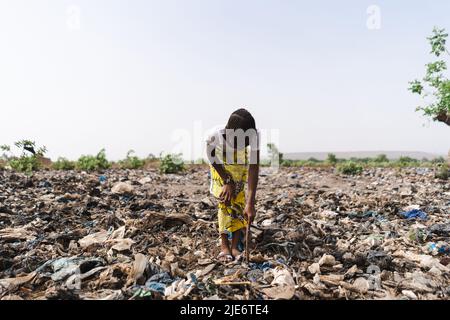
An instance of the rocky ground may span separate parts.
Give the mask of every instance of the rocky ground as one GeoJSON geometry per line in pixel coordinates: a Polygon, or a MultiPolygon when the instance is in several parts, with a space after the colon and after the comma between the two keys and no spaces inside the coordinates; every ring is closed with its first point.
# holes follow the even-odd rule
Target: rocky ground
{"type": "Polygon", "coordinates": [[[448,299],[450,292],[449,238],[450,228],[450,187],[448,182],[435,179],[432,170],[423,168],[395,169],[366,169],[361,176],[348,177],[335,174],[333,168],[284,168],[274,174],[264,167],[261,172],[257,209],[258,215],[252,229],[252,247],[250,263],[240,262],[225,265],[214,260],[219,251],[215,201],[208,196],[208,169],[204,166],[196,166],[179,175],[161,175],[156,169],[142,170],[111,170],[101,173],[46,171],[37,172],[31,177],[8,171],[0,171],[0,299],[448,299]],[[402,212],[409,212],[409,219],[403,216],[402,212]]]}

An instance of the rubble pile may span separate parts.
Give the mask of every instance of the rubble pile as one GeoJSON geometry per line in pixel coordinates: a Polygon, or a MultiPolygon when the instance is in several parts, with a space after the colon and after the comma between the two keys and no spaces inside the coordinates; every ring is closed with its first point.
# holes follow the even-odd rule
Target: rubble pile
{"type": "Polygon", "coordinates": [[[113,169],[98,173],[70,171],[40,171],[30,177],[11,171],[0,171],[0,299],[299,299],[448,299],[450,292],[450,187],[447,181],[435,179],[432,170],[421,168],[396,169],[384,168],[365,169],[361,176],[344,176],[336,174],[333,168],[283,168],[274,173],[267,168],[261,169],[257,200],[257,216],[251,230],[252,240],[249,264],[242,262],[220,263],[215,258],[219,252],[216,201],[209,196],[208,167],[197,165],[178,175],[164,175],[155,170],[125,170],[113,169]]]}

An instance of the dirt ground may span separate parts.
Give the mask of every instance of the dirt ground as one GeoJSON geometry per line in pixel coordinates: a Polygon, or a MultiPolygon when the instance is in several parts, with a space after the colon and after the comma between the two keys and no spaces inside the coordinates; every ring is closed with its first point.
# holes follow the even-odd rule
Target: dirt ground
{"type": "Polygon", "coordinates": [[[277,173],[262,167],[257,195],[257,217],[252,228],[252,246],[250,263],[236,262],[225,264],[216,261],[215,256],[219,253],[216,201],[209,196],[208,166],[190,166],[182,175],[162,175],[156,169],[140,170],[124,170],[114,169],[99,173],[48,171],[37,172],[32,177],[4,170],[0,172],[0,298],[5,299],[448,299],[450,292],[449,242],[450,187],[447,181],[435,179],[432,169],[422,168],[392,169],[384,168],[366,169],[360,176],[344,176],[336,174],[333,168],[282,168],[277,173]]]}

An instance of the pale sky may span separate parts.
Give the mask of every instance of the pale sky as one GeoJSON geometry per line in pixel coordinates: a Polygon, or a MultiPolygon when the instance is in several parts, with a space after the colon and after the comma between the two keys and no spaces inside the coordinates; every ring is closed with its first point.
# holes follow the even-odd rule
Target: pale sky
{"type": "Polygon", "coordinates": [[[0,105],[1,111],[0,144],[11,144],[18,139],[29,138],[47,146],[50,157],[64,156],[75,160],[80,154],[92,154],[105,147],[110,159],[122,159],[130,148],[142,156],[172,151],[177,143],[173,135],[182,130],[192,133],[192,139],[202,142],[193,128],[200,123],[202,130],[225,124],[230,113],[239,107],[247,107],[253,114],[260,129],[279,129],[279,149],[284,152],[330,151],[411,150],[446,154],[450,146],[450,127],[429,120],[413,110],[421,101],[407,90],[409,81],[424,75],[424,66],[431,58],[426,38],[435,25],[450,30],[450,1],[390,1],[196,0],[121,1],[105,0],[0,0],[0,105]],[[368,29],[369,5],[377,5],[380,10],[380,29],[368,29]]]}

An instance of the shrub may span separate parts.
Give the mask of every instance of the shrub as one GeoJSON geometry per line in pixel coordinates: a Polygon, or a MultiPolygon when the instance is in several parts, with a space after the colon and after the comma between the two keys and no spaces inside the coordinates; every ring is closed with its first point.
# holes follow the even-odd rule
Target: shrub
{"type": "Polygon", "coordinates": [[[441,156],[438,157],[431,160],[432,165],[433,164],[445,163],[445,158],[441,156]]]}
{"type": "Polygon", "coordinates": [[[168,154],[164,156],[160,155],[160,172],[163,173],[178,173],[184,170],[184,163],[181,157],[181,154],[168,154]]]}
{"type": "Polygon", "coordinates": [[[373,161],[377,163],[382,163],[389,162],[389,160],[385,154],[381,154],[377,156],[376,156],[374,160],[373,161]]]}
{"type": "Polygon", "coordinates": [[[73,161],[71,161],[63,157],[59,157],[56,162],[53,163],[53,168],[57,170],[71,170],[75,169],[76,165],[77,164],[73,161]]]}
{"type": "Polygon", "coordinates": [[[401,156],[398,160],[398,162],[403,163],[417,163],[420,162],[416,159],[406,156],[401,156]]]}
{"type": "Polygon", "coordinates": [[[410,167],[417,166],[420,162],[419,160],[406,156],[402,156],[394,162],[394,166],[401,167],[410,167]]]}
{"type": "Polygon", "coordinates": [[[22,156],[21,157],[13,159],[8,162],[12,169],[13,169],[20,172],[24,172],[28,174],[31,174],[33,170],[34,171],[38,170],[40,168],[40,164],[36,156],[22,156]]]}
{"type": "Polygon", "coordinates": [[[347,175],[354,175],[359,174],[363,171],[363,167],[361,165],[351,161],[349,161],[339,164],[338,163],[337,170],[338,172],[347,175]]]}
{"type": "Polygon", "coordinates": [[[76,168],[83,170],[87,170],[90,171],[95,170],[106,169],[110,168],[111,165],[106,158],[105,149],[102,149],[96,156],[88,155],[84,155],[79,158],[76,164],[76,168]]]}
{"type": "Polygon", "coordinates": [[[362,158],[352,157],[350,159],[351,162],[367,164],[373,160],[372,158],[366,157],[362,158]]]}
{"type": "Polygon", "coordinates": [[[288,159],[283,159],[281,163],[280,164],[281,166],[286,167],[290,167],[295,166],[295,161],[288,159]]]}
{"type": "MultiPolygon", "coordinates": [[[[11,157],[8,163],[11,168],[17,171],[21,172],[25,172],[26,174],[30,174],[34,171],[38,170],[41,166],[40,158],[43,157],[47,150],[45,146],[37,147],[35,142],[30,140],[22,140],[15,143],[16,147],[22,150],[22,154],[18,157],[11,157]]],[[[2,146],[2,151],[10,151],[10,148],[7,146],[2,146]]]]}
{"type": "Polygon", "coordinates": [[[127,154],[125,159],[120,161],[119,162],[120,167],[126,169],[137,169],[143,167],[145,163],[145,160],[139,159],[137,156],[133,155],[135,153],[134,150],[129,150],[127,154]]]}
{"type": "Polygon", "coordinates": [[[438,169],[435,174],[435,177],[439,179],[445,180],[449,179],[450,175],[449,171],[449,167],[448,164],[444,163],[438,168],[438,169]]]}

